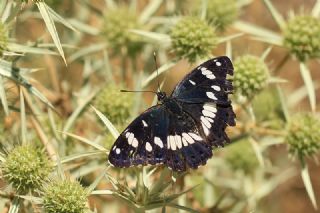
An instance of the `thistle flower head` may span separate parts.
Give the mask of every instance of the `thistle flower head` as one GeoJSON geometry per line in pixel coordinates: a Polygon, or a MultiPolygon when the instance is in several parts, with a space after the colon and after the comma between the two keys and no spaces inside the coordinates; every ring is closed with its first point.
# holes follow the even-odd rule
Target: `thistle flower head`
{"type": "Polygon", "coordinates": [[[249,142],[250,141],[243,140],[245,141],[240,141],[233,144],[227,147],[226,153],[226,157],[225,158],[228,163],[233,170],[237,170],[242,171],[247,174],[252,173],[259,165],[259,163],[252,147],[249,142]]]}
{"type": "Polygon", "coordinates": [[[319,132],[320,124],[320,120],[315,115],[304,113],[294,115],[288,125],[287,134],[285,140],[289,146],[289,152],[292,157],[302,158],[311,156],[315,154],[319,151],[320,147],[320,130],[319,132]]]}
{"type": "MultiPolygon", "coordinates": [[[[211,1],[207,1],[206,16],[206,20],[211,24],[219,31],[223,31],[231,24],[235,21],[239,14],[239,7],[236,0],[209,0],[211,1]]],[[[202,5],[200,1],[197,1],[198,9],[197,7],[198,12],[201,8],[201,4],[202,5]]]]}
{"type": "Polygon", "coordinates": [[[9,152],[4,162],[1,163],[1,168],[3,175],[4,179],[9,183],[20,193],[26,193],[40,188],[43,182],[48,176],[52,170],[53,166],[44,152],[37,148],[31,145],[20,145],[9,152]]]}
{"type": "Polygon", "coordinates": [[[195,62],[198,58],[203,58],[209,55],[212,50],[217,44],[218,40],[216,35],[214,29],[210,26],[204,21],[196,17],[185,17],[180,20],[174,27],[171,31],[172,47],[178,58],[182,58],[187,59],[190,63],[195,62]]]}
{"type": "Polygon", "coordinates": [[[120,87],[110,84],[100,91],[100,92],[97,96],[94,101],[94,106],[105,115],[114,123],[117,125],[120,125],[124,123],[129,118],[133,102],[133,98],[132,94],[128,93],[120,93],[120,87]]]}
{"type": "Polygon", "coordinates": [[[260,91],[266,86],[268,78],[268,68],[262,59],[258,57],[251,55],[245,55],[237,58],[234,62],[234,85],[236,94],[248,98],[246,99],[251,99],[260,91]]]}
{"type": "Polygon", "coordinates": [[[77,182],[73,182],[68,180],[59,180],[48,183],[50,184],[45,187],[43,198],[43,205],[45,212],[50,213],[55,213],[57,212],[62,213],[81,213],[85,212],[87,199],[87,193],[85,189],[77,182]]]}
{"type": "Polygon", "coordinates": [[[142,43],[138,36],[128,30],[135,29],[140,29],[141,27],[138,21],[138,16],[132,11],[125,7],[119,7],[119,8],[107,11],[105,15],[104,20],[101,31],[102,34],[108,42],[109,45],[113,50],[118,51],[124,48],[126,48],[128,54],[132,54],[133,55],[141,50],[142,46],[142,43]]]}
{"type": "Polygon", "coordinates": [[[301,15],[293,18],[289,20],[284,30],[284,37],[283,42],[284,46],[290,50],[291,54],[295,56],[298,60],[303,61],[314,58],[320,56],[320,20],[315,17],[307,15],[301,15]]]}

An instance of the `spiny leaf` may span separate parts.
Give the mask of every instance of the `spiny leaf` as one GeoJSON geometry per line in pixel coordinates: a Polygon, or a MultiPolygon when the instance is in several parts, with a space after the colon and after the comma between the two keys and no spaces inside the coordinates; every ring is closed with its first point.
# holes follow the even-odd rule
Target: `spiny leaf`
{"type": "Polygon", "coordinates": [[[50,8],[43,2],[37,2],[36,4],[38,8],[40,13],[42,16],[48,30],[57,48],[59,53],[63,59],[65,63],[66,65],[67,63],[64,54],[64,53],[60,40],[58,33],[55,26],[54,21],[50,13],[48,8],[50,8]]]}
{"type": "Polygon", "coordinates": [[[301,61],[300,66],[300,72],[304,81],[305,85],[307,89],[310,103],[311,109],[314,113],[316,109],[316,97],[314,85],[310,72],[310,71],[307,66],[303,63],[301,61]]]}

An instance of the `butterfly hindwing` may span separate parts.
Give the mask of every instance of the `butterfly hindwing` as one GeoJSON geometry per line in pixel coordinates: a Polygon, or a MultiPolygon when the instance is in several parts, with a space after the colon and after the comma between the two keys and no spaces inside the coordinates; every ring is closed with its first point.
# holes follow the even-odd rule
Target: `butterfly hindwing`
{"type": "Polygon", "coordinates": [[[195,169],[200,165],[204,165],[207,161],[212,155],[212,150],[210,145],[204,141],[198,128],[194,120],[188,114],[184,113],[181,117],[175,117],[174,114],[171,114],[169,124],[169,130],[167,138],[167,152],[166,163],[168,167],[176,171],[185,171],[187,167],[195,169]]]}
{"type": "Polygon", "coordinates": [[[203,136],[210,145],[218,147],[219,146],[223,146],[225,142],[229,142],[229,139],[225,132],[226,126],[235,126],[235,115],[233,111],[231,106],[220,106],[214,103],[210,102],[194,104],[185,103],[181,103],[183,110],[190,114],[192,118],[196,121],[198,128],[200,129],[203,136]]]}
{"type": "Polygon", "coordinates": [[[207,61],[203,63],[197,67],[186,76],[176,87],[173,92],[171,96],[178,99],[183,102],[194,103],[210,102],[214,102],[220,104],[231,104],[228,98],[228,94],[232,92],[233,89],[231,80],[226,79],[227,74],[233,75],[233,67],[231,62],[229,58],[225,56],[221,57],[215,58],[207,61]]]}

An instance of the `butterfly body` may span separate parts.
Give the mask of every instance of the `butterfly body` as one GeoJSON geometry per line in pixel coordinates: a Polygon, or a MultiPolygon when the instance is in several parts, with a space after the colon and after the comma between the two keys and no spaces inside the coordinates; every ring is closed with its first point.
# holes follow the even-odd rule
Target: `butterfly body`
{"type": "Polygon", "coordinates": [[[233,75],[233,67],[229,58],[223,56],[207,61],[196,68],[190,73],[177,85],[172,94],[168,96],[163,92],[158,92],[157,95],[159,104],[148,109],[134,120],[120,135],[111,149],[109,156],[109,162],[116,167],[127,167],[139,165],[156,164],[164,164],[175,171],[184,171],[188,168],[196,169],[200,165],[206,164],[207,160],[212,157],[212,147],[223,146],[229,139],[225,132],[226,127],[235,125],[235,116],[228,94],[232,93],[232,82],[226,78],[228,74],[233,75]]]}

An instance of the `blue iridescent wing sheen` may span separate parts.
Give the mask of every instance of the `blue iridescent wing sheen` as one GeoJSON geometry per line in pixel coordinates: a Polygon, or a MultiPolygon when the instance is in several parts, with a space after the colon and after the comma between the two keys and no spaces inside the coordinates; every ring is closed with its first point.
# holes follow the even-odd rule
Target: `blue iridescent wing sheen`
{"type": "Polygon", "coordinates": [[[166,141],[168,128],[168,124],[169,120],[165,109],[162,105],[157,105],[150,108],[143,113],[139,116],[122,132],[113,145],[110,151],[108,159],[111,164],[117,167],[128,167],[138,165],[157,164],[161,164],[165,162],[166,148],[166,141]]]}
{"type": "Polygon", "coordinates": [[[171,96],[179,101],[182,108],[188,114],[195,120],[203,138],[212,146],[223,146],[225,142],[229,142],[229,138],[225,132],[227,126],[235,126],[235,114],[232,108],[231,102],[228,95],[233,92],[233,88],[232,81],[227,79],[227,75],[233,75],[233,66],[231,60],[225,56],[215,58],[211,59],[201,64],[188,74],[176,87],[171,96]]]}

